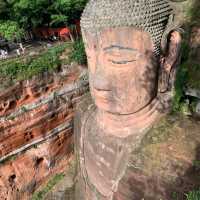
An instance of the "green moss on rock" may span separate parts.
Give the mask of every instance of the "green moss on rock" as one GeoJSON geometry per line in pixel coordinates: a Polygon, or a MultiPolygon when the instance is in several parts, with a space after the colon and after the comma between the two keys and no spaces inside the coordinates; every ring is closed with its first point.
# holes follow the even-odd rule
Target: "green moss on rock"
{"type": "Polygon", "coordinates": [[[52,190],[53,187],[64,178],[65,175],[61,173],[62,174],[57,174],[48,182],[46,186],[45,186],[39,191],[33,194],[32,198],[30,199],[33,200],[42,200],[49,191],[52,190]]]}
{"type": "Polygon", "coordinates": [[[189,88],[193,88],[198,89],[200,90],[200,64],[191,64],[191,66],[188,71],[188,77],[187,84],[189,88]]]}

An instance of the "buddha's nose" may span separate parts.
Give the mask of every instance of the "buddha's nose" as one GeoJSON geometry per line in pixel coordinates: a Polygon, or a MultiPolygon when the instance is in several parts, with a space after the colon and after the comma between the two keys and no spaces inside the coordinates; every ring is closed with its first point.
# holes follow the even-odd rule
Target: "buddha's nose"
{"type": "Polygon", "coordinates": [[[94,87],[96,90],[105,91],[110,91],[110,78],[112,78],[108,76],[106,72],[101,68],[103,67],[97,67],[95,72],[93,81],[94,85],[94,87]]]}

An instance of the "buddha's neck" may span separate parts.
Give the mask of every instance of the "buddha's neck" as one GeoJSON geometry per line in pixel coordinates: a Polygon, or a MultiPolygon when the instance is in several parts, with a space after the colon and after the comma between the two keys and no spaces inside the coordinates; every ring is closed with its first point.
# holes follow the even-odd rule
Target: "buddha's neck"
{"type": "Polygon", "coordinates": [[[158,103],[159,102],[155,99],[154,101],[143,109],[139,111],[136,113],[126,115],[114,114],[100,110],[97,110],[96,116],[97,122],[100,128],[112,135],[115,135],[119,137],[126,137],[132,134],[133,134],[144,131],[150,127],[158,116],[159,113],[157,109],[158,103]]]}

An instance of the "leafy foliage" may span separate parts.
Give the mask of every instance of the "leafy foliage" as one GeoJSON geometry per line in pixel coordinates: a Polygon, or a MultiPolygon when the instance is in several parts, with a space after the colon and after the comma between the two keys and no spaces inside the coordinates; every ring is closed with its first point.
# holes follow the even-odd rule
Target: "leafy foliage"
{"type": "Polygon", "coordinates": [[[192,191],[187,194],[186,193],[187,200],[199,200],[200,198],[200,190],[196,190],[198,191],[192,191]]]}
{"type": "Polygon", "coordinates": [[[196,103],[194,98],[189,98],[189,102],[188,103],[188,98],[185,94],[185,89],[189,88],[196,89],[200,89],[200,65],[197,60],[198,56],[197,49],[193,48],[190,47],[190,41],[192,31],[191,31],[193,27],[195,27],[200,21],[200,14],[199,10],[200,6],[200,2],[197,0],[191,0],[187,5],[187,15],[185,21],[184,30],[185,28],[186,32],[184,35],[184,41],[182,45],[182,54],[181,63],[177,74],[175,86],[175,95],[173,101],[173,111],[180,112],[184,111],[192,107],[196,103]]]}
{"type": "Polygon", "coordinates": [[[188,1],[189,6],[188,4],[187,6],[188,8],[187,10],[187,14],[186,14],[188,22],[189,22],[190,26],[194,26],[196,25],[198,26],[200,22],[200,14],[199,10],[200,6],[200,1],[198,0],[192,0],[188,1]]]}
{"type": "Polygon", "coordinates": [[[51,26],[55,27],[64,26],[72,24],[74,20],[78,20],[88,0],[30,0],[0,0],[0,31],[6,38],[11,39],[15,37],[19,38],[22,33],[22,29],[29,30],[36,27],[43,26],[51,26]]]}
{"type": "MultiPolygon", "coordinates": [[[[181,112],[184,113],[183,111],[187,110],[189,105],[186,101],[187,98],[185,94],[185,90],[188,88],[196,89],[200,89],[200,64],[195,62],[195,55],[193,59],[192,52],[187,42],[185,41],[182,46],[182,55],[181,64],[178,70],[175,85],[175,93],[173,101],[173,111],[177,112],[181,112]]],[[[191,105],[196,104],[195,99],[190,98],[190,104],[191,109],[193,106],[191,105]]]]}
{"type": "Polygon", "coordinates": [[[184,88],[186,82],[187,72],[186,66],[182,65],[179,69],[177,73],[177,78],[175,84],[175,94],[173,100],[173,112],[182,112],[184,110],[185,102],[184,103],[185,99],[184,88]]]}
{"type": "Polygon", "coordinates": [[[0,19],[1,19],[5,20],[9,18],[9,10],[10,12],[9,5],[9,1],[4,0],[0,0],[0,19]]]}
{"type": "Polygon", "coordinates": [[[18,21],[21,26],[27,29],[38,26],[41,24],[45,24],[49,20],[48,11],[47,9],[49,4],[49,1],[43,0],[31,0],[33,1],[27,0],[15,0],[12,5],[11,11],[12,9],[12,15],[11,17],[16,19],[16,21],[18,21]]]}
{"type": "Polygon", "coordinates": [[[195,88],[200,90],[200,64],[194,63],[193,63],[191,68],[192,69],[188,70],[188,75],[187,86],[190,88],[195,88]]]}
{"type": "MultiPolygon", "coordinates": [[[[79,19],[83,9],[84,9],[85,5],[87,2],[87,0],[35,0],[29,1],[31,0],[11,0],[6,3],[5,5],[4,3],[0,1],[0,16],[1,14],[1,9],[3,13],[3,9],[8,8],[8,12],[10,13],[8,18],[17,21],[20,25],[20,26],[26,29],[30,29],[34,27],[43,26],[63,26],[71,23],[74,19],[79,19]]],[[[1,15],[0,18],[1,20],[1,15]]]]}
{"type": "Polygon", "coordinates": [[[68,25],[74,21],[72,20],[79,19],[83,9],[84,9],[85,5],[87,2],[87,0],[55,0],[51,6],[50,4],[49,10],[51,11],[50,16],[51,14],[51,24],[54,25],[63,25],[67,24],[68,25]]]}
{"type": "Polygon", "coordinates": [[[63,174],[58,174],[54,176],[43,189],[39,191],[34,194],[33,195],[31,199],[32,200],[40,200],[44,199],[44,197],[55,185],[63,179],[65,175],[63,174]]]}
{"type": "Polygon", "coordinates": [[[83,65],[87,64],[87,59],[85,51],[84,43],[83,43],[82,39],[78,39],[80,40],[76,40],[73,45],[73,48],[71,54],[69,58],[72,61],[74,61],[78,63],[79,64],[83,65]]]}
{"type": "Polygon", "coordinates": [[[10,60],[0,63],[0,82],[2,82],[5,80],[24,80],[30,78],[35,75],[42,73],[46,71],[52,71],[56,69],[61,65],[61,61],[59,58],[60,54],[64,51],[67,46],[67,44],[63,44],[65,45],[61,45],[54,47],[50,48],[48,51],[43,53],[36,57],[32,57],[28,59],[20,58],[10,60]]]}
{"type": "Polygon", "coordinates": [[[60,14],[52,14],[51,16],[51,20],[50,25],[59,26],[60,23],[61,25],[66,22],[67,22],[68,18],[67,16],[60,14]]]}
{"type": "Polygon", "coordinates": [[[20,39],[24,32],[23,29],[20,28],[17,22],[8,20],[4,21],[6,20],[1,20],[0,23],[0,32],[2,36],[9,40],[20,39]]]}

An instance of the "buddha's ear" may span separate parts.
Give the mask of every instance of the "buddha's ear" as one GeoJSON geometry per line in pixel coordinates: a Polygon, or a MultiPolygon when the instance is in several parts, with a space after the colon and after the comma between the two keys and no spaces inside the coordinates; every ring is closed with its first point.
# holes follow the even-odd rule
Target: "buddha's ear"
{"type": "Polygon", "coordinates": [[[161,57],[160,62],[160,68],[159,81],[158,90],[160,93],[164,93],[171,90],[173,86],[175,78],[177,67],[179,63],[180,59],[180,57],[181,41],[182,41],[180,32],[176,30],[170,32],[167,38],[167,42],[165,54],[161,57]]]}

